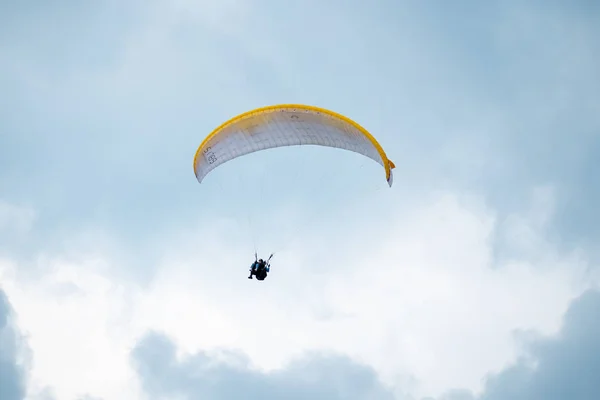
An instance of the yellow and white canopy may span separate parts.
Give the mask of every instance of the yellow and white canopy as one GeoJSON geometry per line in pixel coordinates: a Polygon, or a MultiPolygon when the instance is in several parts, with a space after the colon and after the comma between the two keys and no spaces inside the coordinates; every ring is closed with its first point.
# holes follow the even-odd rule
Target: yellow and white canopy
{"type": "Polygon", "coordinates": [[[385,168],[386,180],[391,188],[393,180],[392,170],[396,166],[387,157],[382,147],[366,129],[348,118],[332,111],[312,106],[292,104],[285,104],[259,108],[239,115],[222,124],[206,137],[199,147],[194,158],[194,171],[197,179],[200,183],[208,173],[223,163],[243,155],[271,148],[302,145],[316,145],[337,148],[355,152],[371,158],[385,168]]]}

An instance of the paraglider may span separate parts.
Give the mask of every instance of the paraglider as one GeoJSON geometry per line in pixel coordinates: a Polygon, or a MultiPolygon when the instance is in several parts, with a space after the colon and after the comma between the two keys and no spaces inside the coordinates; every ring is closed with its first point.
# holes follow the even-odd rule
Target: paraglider
{"type": "Polygon", "coordinates": [[[267,277],[267,275],[270,271],[270,261],[273,256],[273,253],[266,261],[262,259],[257,259],[257,255],[255,252],[255,259],[254,263],[250,266],[250,274],[247,279],[252,279],[255,275],[257,280],[262,281],[267,277]]]}
{"type": "MultiPolygon", "coordinates": [[[[292,146],[312,145],[336,148],[361,154],[373,160],[383,166],[387,183],[391,188],[393,181],[393,170],[395,166],[376,139],[364,128],[347,117],[329,110],[313,106],[296,104],[284,104],[258,108],[241,114],[225,122],[214,130],[202,141],[195,154],[193,162],[194,173],[199,183],[213,170],[224,163],[247,154],[273,148],[292,146]]],[[[259,280],[264,280],[271,269],[269,264],[272,254],[267,261],[257,260],[255,253],[255,262],[251,265],[249,280],[254,276],[259,280]]]]}

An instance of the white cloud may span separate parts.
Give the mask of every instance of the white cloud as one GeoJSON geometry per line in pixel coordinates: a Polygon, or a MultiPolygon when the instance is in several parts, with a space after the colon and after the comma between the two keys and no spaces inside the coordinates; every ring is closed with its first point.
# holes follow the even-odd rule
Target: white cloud
{"type": "Polygon", "coordinates": [[[119,331],[119,324],[114,321],[122,305],[123,288],[95,272],[101,262],[92,260],[75,266],[60,260],[52,260],[46,267],[53,271],[37,281],[19,282],[14,279],[16,264],[0,263],[0,279],[19,318],[19,326],[28,339],[33,355],[30,396],[49,385],[59,399],[73,398],[89,393],[110,399],[139,398],[134,378],[126,362],[127,343],[122,343],[125,338],[119,331]]]}
{"type": "Polygon", "coordinates": [[[213,225],[211,231],[185,232],[164,244],[167,249],[158,274],[148,287],[141,288],[129,283],[117,283],[105,274],[111,257],[74,264],[56,259],[50,261],[52,273],[37,281],[18,281],[10,272],[19,266],[4,264],[0,270],[8,295],[20,318],[21,329],[28,334],[34,357],[33,379],[38,386],[52,385],[60,399],[86,393],[110,399],[139,398],[139,390],[128,360],[130,349],[147,329],[156,329],[173,336],[184,351],[231,346],[245,351],[259,369],[279,368],[291,357],[305,351],[319,349],[334,350],[348,354],[375,367],[390,384],[416,378],[415,394],[437,395],[454,386],[480,390],[481,379],[491,370],[498,370],[514,358],[513,332],[518,329],[535,329],[543,333],[555,332],[569,301],[587,286],[581,280],[584,264],[571,254],[550,254],[540,259],[538,252],[547,252],[537,214],[522,217],[522,224],[530,224],[535,246],[529,245],[523,259],[500,266],[492,266],[491,235],[495,222],[493,213],[476,199],[444,193],[392,213],[378,237],[367,239],[351,232],[373,231],[366,221],[345,221],[345,232],[328,243],[294,248],[323,255],[319,258],[320,273],[309,267],[303,275],[306,261],[292,251],[278,255],[271,276],[262,283],[247,280],[248,253],[235,250],[248,244],[230,234],[234,227],[225,223],[213,225]],[[340,258],[348,261],[344,268],[326,268],[340,258]]]}

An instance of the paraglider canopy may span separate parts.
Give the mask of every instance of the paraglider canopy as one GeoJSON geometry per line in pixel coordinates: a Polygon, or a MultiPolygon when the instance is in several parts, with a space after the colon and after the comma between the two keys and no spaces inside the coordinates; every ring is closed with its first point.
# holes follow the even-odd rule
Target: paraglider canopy
{"type": "Polygon", "coordinates": [[[210,133],[199,146],[194,158],[194,170],[197,180],[201,183],[208,173],[220,165],[237,157],[266,149],[287,146],[312,145],[331,147],[356,152],[372,159],[384,167],[387,181],[391,188],[393,181],[392,170],[395,166],[376,139],[364,128],[347,117],[329,110],[313,106],[294,104],[284,104],[259,108],[239,115],[227,121],[210,133]]]}

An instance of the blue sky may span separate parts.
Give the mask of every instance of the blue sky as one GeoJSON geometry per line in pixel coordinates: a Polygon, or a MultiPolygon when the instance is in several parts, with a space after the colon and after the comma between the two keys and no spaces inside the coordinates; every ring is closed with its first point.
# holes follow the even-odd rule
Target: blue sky
{"type": "MultiPolygon", "coordinates": [[[[85,4],[67,2],[0,3],[0,288],[3,294],[0,316],[13,316],[0,326],[0,381],[10,379],[15,399],[99,397],[104,399],[143,398],[172,393],[210,393],[214,399],[238,398],[226,388],[240,380],[247,396],[273,396],[294,390],[309,397],[353,398],[452,399],[534,398],[548,375],[528,369],[519,359],[535,347],[531,357],[550,368],[558,362],[579,366],[592,360],[547,356],[574,347],[573,354],[598,354],[597,328],[569,315],[594,311],[585,307],[597,300],[600,224],[598,175],[600,168],[600,9],[593,1],[413,2],[307,1],[303,2],[155,0],[85,4]],[[193,178],[192,157],[203,137],[227,118],[256,107],[287,102],[322,106],[352,117],[376,136],[397,166],[393,188],[388,189],[379,165],[353,154],[325,149],[280,149],[242,158],[213,172],[201,186],[193,178]],[[244,279],[255,245],[263,252],[278,250],[272,276],[260,286],[244,279]],[[148,379],[162,367],[155,362],[174,353],[182,358],[150,385],[148,379]],[[205,378],[191,372],[216,359],[225,361],[205,378]],[[519,332],[537,332],[533,344],[521,345],[519,332]],[[573,330],[589,340],[579,347],[570,340],[573,330]],[[518,393],[504,394],[509,383],[518,393]]],[[[553,383],[600,392],[587,378],[558,371],[553,383]]]]}

